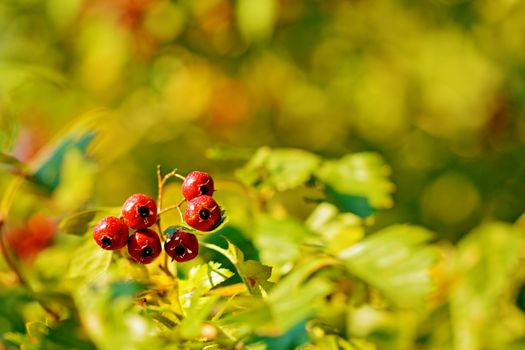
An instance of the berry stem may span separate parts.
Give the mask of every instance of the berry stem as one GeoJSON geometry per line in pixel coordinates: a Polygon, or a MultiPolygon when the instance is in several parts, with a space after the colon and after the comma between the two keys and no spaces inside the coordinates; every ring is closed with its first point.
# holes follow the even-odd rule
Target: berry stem
{"type": "Polygon", "coordinates": [[[178,174],[174,174],[174,176],[182,180],[183,182],[186,178],[186,177],[182,175],[178,174]]]}
{"type": "Polygon", "coordinates": [[[166,212],[170,211],[174,209],[179,209],[180,212],[180,207],[186,200],[187,199],[182,199],[180,202],[174,205],[169,206],[163,209],[158,212],[158,215],[160,215],[166,212]]]}
{"type": "MultiPolygon", "coordinates": [[[[160,236],[164,242],[165,238],[162,228],[161,223],[161,214],[165,212],[173,209],[172,206],[162,209],[162,203],[164,187],[168,179],[172,177],[177,175],[177,168],[174,169],[166,175],[162,176],[161,171],[160,165],[157,165],[158,194],[157,201],[157,220],[156,225],[158,229],[160,236]]],[[[168,257],[165,251],[163,251],[164,257],[163,263],[159,264],[159,268],[169,277],[174,277],[174,276],[169,269],[168,261],[168,257]]]]}

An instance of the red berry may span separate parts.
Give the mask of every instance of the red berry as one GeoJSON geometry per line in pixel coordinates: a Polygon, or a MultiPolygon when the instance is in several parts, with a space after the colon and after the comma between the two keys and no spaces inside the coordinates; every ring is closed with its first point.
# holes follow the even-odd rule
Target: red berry
{"type": "Polygon", "coordinates": [[[153,198],[143,194],[134,194],[127,199],[122,208],[122,214],[124,222],[132,229],[141,229],[149,227],[156,223],[157,215],[157,207],[154,199],[153,198]]]}
{"type": "Polygon", "coordinates": [[[177,230],[173,235],[170,240],[165,243],[164,248],[166,252],[170,257],[178,262],[183,262],[191,260],[195,258],[198,254],[199,246],[197,238],[194,234],[181,230],[177,230]]]}
{"type": "Polygon", "coordinates": [[[109,216],[99,221],[96,225],[93,230],[93,237],[99,246],[106,250],[115,250],[123,248],[127,243],[129,233],[127,225],[121,219],[111,216],[109,216]]]}
{"type": "Polygon", "coordinates": [[[190,200],[187,205],[184,215],[184,219],[189,226],[201,231],[211,231],[219,222],[221,218],[221,210],[218,204],[211,196],[203,195],[190,200]]]}
{"type": "Polygon", "coordinates": [[[190,200],[199,196],[204,195],[212,196],[214,191],[214,182],[212,178],[208,173],[197,171],[193,171],[188,174],[185,179],[182,185],[182,193],[186,200],[190,200]]]}
{"type": "Polygon", "coordinates": [[[129,238],[128,241],[128,251],[131,257],[136,261],[143,264],[148,264],[155,260],[160,254],[162,249],[160,240],[158,235],[155,231],[148,229],[136,230],[129,238]]]}

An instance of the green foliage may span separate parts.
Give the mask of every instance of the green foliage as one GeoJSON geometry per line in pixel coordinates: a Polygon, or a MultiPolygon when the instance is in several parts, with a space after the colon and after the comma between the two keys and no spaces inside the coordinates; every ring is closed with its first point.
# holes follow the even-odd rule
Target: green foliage
{"type": "Polygon", "coordinates": [[[393,184],[389,182],[388,177],[390,170],[379,155],[370,153],[361,153],[346,156],[336,161],[327,161],[317,170],[317,175],[326,187],[327,194],[331,201],[341,208],[341,210],[353,212],[363,217],[370,215],[374,209],[379,209],[390,208],[392,205],[391,193],[393,190],[393,184]]]}
{"type": "Polygon", "coordinates": [[[309,180],[320,163],[320,159],[315,155],[306,151],[297,149],[272,149],[264,147],[259,149],[245,166],[237,172],[237,177],[246,184],[263,190],[267,189],[277,191],[284,191],[296,188],[303,185],[309,180]]]}
{"type": "MultiPolygon", "coordinates": [[[[525,349],[524,201],[525,77],[523,67],[525,8],[520,1],[288,1],[266,0],[155,1],[0,0],[0,238],[0,349],[170,349],[473,350],[525,349]],[[162,255],[151,265],[138,265],[123,250],[111,252],[100,250],[90,237],[94,225],[102,216],[120,216],[122,200],[136,191],[155,196],[157,163],[165,170],[177,167],[181,175],[199,169],[213,173],[223,220],[207,234],[186,228],[199,236],[199,257],[179,264],[162,255]]],[[[176,210],[163,213],[158,233],[167,237],[184,224],[176,210]]],[[[181,182],[170,181],[164,192],[162,207],[172,204],[181,182]]]]}
{"type": "MultiPolygon", "coordinates": [[[[520,313],[520,297],[508,293],[522,286],[525,274],[513,275],[520,262],[525,243],[520,228],[500,223],[485,224],[472,232],[447,256],[446,250],[432,243],[436,236],[425,228],[409,225],[393,225],[376,231],[372,225],[374,211],[389,205],[392,186],[388,178],[388,169],[378,155],[358,154],[345,156],[339,160],[328,160],[301,150],[261,148],[237,174],[245,183],[249,199],[260,203],[246,212],[253,216],[248,231],[225,219],[216,229],[200,239],[203,260],[189,265],[185,263],[163,271],[157,264],[145,267],[132,262],[124,252],[103,251],[92,241],[91,231],[96,221],[107,215],[119,216],[119,207],[91,208],[65,215],[58,226],[61,237],[54,246],[41,254],[33,266],[31,281],[39,290],[10,289],[0,294],[3,305],[11,305],[0,312],[0,325],[5,345],[33,349],[46,348],[113,349],[131,345],[137,349],[156,347],[173,348],[228,348],[244,342],[247,349],[377,349],[406,349],[417,343],[432,350],[433,344],[454,344],[455,348],[465,350],[500,344],[499,340],[487,340],[484,334],[500,335],[505,324],[489,327],[489,320],[498,317],[514,320],[516,326],[525,324],[525,318],[520,313]],[[299,191],[311,187],[320,199],[305,219],[292,215],[278,193],[299,191]],[[354,206],[343,206],[334,199],[358,195],[365,199],[369,210],[365,216],[354,206]],[[424,326],[433,319],[440,319],[451,327],[448,334],[424,326]],[[50,322],[36,301],[62,315],[60,321],[50,322]],[[443,316],[443,306],[451,311],[443,316]]],[[[519,348],[519,333],[508,331],[505,340],[509,347],[519,348]]],[[[163,231],[167,237],[182,226],[175,222],[163,231]]],[[[17,186],[6,197],[13,199],[17,186]]]]}
{"type": "Polygon", "coordinates": [[[433,235],[425,229],[406,225],[396,225],[380,231],[370,236],[346,249],[339,252],[338,256],[344,261],[350,272],[361,278],[371,285],[379,289],[400,306],[420,305],[424,303],[425,299],[434,288],[429,272],[430,268],[436,264],[438,256],[437,248],[426,245],[433,235]]]}

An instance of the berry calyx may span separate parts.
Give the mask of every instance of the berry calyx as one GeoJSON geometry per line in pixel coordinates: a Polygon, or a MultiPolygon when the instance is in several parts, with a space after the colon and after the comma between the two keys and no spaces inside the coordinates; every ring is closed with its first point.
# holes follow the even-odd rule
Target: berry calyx
{"type": "Polygon", "coordinates": [[[132,229],[143,229],[152,226],[157,221],[157,207],[154,199],[153,198],[143,194],[134,194],[127,199],[122,208],[122,214],[124,222],[132,229]]]}
{"type": "Polygon", "coordinates": [[[214,182],[212,178],[208,173],[197,171],[193,171],[188,174],[185,179],[182,185],[182,192],[185,199],[189,201],[199,196],[204,195],[212,196],[214,191],[214,182]]]}
{"type": "Polygon", "coordinates": [[[198,240],[196,236],[192,233],[181,230],[177,230],[169,240],[165,243],[164,248],[167,254],[174,260],[178,262],[183,262],[188,261],[194,259],[198,255],[199,247],[198,240]]]}
{"type": "Polygon", "coordinates": [[[97,244],[102,248],[106,250],[117,250],[123,248],[127,243],[129,234],[127,225],[120,219],[113,216],[109,216],[99,221],[95,226],[93,230],[93,237],[97,244]]]}
{"type": "Polygon", "coordinates": [[[158,235],[155,231],[148,229],[136,230],[129,238],[128,241],[128,251],[130,256],[136,261],[143,264],[148,264],[154,261],[160,254],[162,249],[160,239],[158,235]]]}
{"type": "Polygon", "coordinates": [[[217,226],[221,219],[221,209],[215,200],[211,196],[203,195],[192,199],[188,203],[184,215],[185,222],[190,226],[201,231],[210,231],[217,226]]]}

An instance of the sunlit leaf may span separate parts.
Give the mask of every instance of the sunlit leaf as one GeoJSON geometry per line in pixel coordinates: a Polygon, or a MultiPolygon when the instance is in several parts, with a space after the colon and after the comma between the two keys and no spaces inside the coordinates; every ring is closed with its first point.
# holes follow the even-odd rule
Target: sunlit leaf
{"type": "Polygon", "coordinates": [[[325,296],[333,289],[331,283],[324,279],[319,278],[307,279],[311,274],[323,267],[337,263],[332,259],[321,259],[308,262],[292,272],[276,284],[268,294],[263,303],[254,300],[246,310],[224,318],[223,322],[227,325],[236,324],[240,327],[237,331],[241,333],[255,332],[260,335],[271,336],[280,336],[296,325],[312,315],[314,311],[312,306],[316,301],[325,296]]]}
{"type": "Polygon", "coordinates": [[[340,213],[336,207],[329,203],[323,202],[317,206],[315,210],[309,216],[305,223],[308,228],[321,236],[328,252],[335,254],[357,242],[364,236],[364,232],[363,223],[361,219],[355,215],[350,213],[340,213]]]}
{"type": "Polygon", "coordinates": [[[78,280],[86,282],[95,279],[106,271],[110,265],[112,253],[111,251],[107,251],[102,249],[90,238],[72,253],[72,258],[70,262],[66,276],[66,278],[73,280],[78,280]]]}
{"type": "Polygon", "coordinates": [[[451,294],[451,310],[453,331],[455,335],[455,348],[460,350],[467,349],[478,349],[490,346],[491,334],[497,334],[498,329],[503,331],[507,329],[509,320],[514,319],[513,324],[520,324],[525,327],[525,318],[518,313],[514,313],[509,307],[515,301],[506,299],[506,294],[515,289],[517,283],[522,280],[515,274],[522,267],[523,252],[525,248],[525,236],[523,230],[503,223],[487,223],[473,230],[458,245],[458,254],[456,263],[462,278],[451,294]],[[501,320],[501,315],[508,315],[501,320]]]}
{"type": "Polygon", "coordinates": [[[277,191],[283,191],[293,189],[303,185],[310,179],[313,173],[317,168],[320,162],[320,158],[312,153],[298,149],[272,149],[265,147],[258,150],[244,168],[240,169],[237,173],[237,177],[247,185],[257,187],[263,184],[277,191]]]}
{"type": "Polygon", "coordinates": [[[259,251],[262,262],[269,265],[278,267],[279,271],[284,272],[289,268],[291,263],[299,257],[300,247],[303,242],[314,235],[312,232],[305,228],[303,224],[297,220],[292,218],[282,219],[276,219],[270,216],[260,216],[257,222],[255,237],[254,242],[259,251]]]}
{"type": "Polygon", "coordinates": [[[245,261],[243,252],[236,246],[229,241],[228,242],[228,248],[224,249],[213,244],[204,243],[204,246],[218,252],[227,258],[235,267],[241,279],[252,295],[260,296],[261,292],[260,288],[266,288],[270,286],[266,282],[271,274],[271,268],[260,263],[260,262],[252,260],[245,261]]]}
{"type": "Polygon", "coordinates": [[[181,297],[189,293],[198,286],[203,294],[213,288],[232,276],[234,273],[213,262],[207,264],[203,264],[192,267],[188,273],[187,278],[179,280],[179,292],[181,297]]]}
{"type": "Polygon", "coordinates": [[[358,153],[345,156],[338,160],[333,160],[324,162],[316,174],[320,181],[325,184],[328,197],[331,201],[344,211],[349,211],[361,216],[365,217],[371,214],[373,209],[378,209],[389,208],[393,205],[391,195],[394,188],[388,177],[390,173],[390,169],[379,155],[372,153],[358,153]]]}
{"type": "Polygon", "coordinates": [[[434,284],[428,270],[437,263],[438,253],[436,248],[427,243],[433,238],[433,234],[423,228],[406,225],[395,225],[373,234],[356,244],[342,251],[338,255],[345,263],[350,272],[382,291],[385,295],[398,305],[405,306],[412,306],[421,305],[434,289],[434,284]]]}

